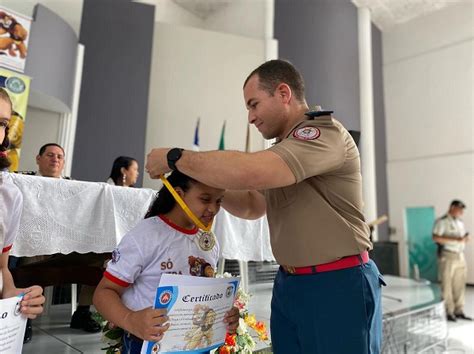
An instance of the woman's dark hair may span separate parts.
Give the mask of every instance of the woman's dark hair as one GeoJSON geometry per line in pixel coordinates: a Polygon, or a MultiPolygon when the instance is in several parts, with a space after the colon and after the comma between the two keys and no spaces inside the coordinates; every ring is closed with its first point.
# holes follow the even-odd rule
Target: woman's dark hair
{"type": "MultiPolygon", "coordinates": [[[[174,198],[164,184],[157,194],[155,199],[152,203],[148,211],[145,216],[145,219],[162,214],[166,214],[172,210],[176,203],[174,198]]],[[[188,191],[191,186],[191,184],[196,183],[196,180],[178,171],[173,171],[167,178],[169,182],[174,188],[179,187],[185,192],[188,191]]]]}
{"type": "Polygon", "coordinates": [[[121,170],[123,166],[127,171],[133,162],[137,162],[137,160],[133,158],[125,156],[119,156],[114,160],[112,169],[109,177],[113,180],[115,185],[122,185],[122,180],[123,176],[121,170]]]}
{"type": "MultiPolygon", "coordinates": [[[[8,138],[8,136],[9,130],[8,125],[5,130],[5,137],[3,141],[0,145],[0,152],[6,152],[8,149],[10,144],[8,138]]],[[[2,88],[0,88],[0,100],[7,102],[10,106],[12,109],[12,102],[6,90],[2,88]]],[[[7,156],[6,156],[2,155],[0,155],[0,170],[6,169],[10,166],[10,162],[7,156]]]]}

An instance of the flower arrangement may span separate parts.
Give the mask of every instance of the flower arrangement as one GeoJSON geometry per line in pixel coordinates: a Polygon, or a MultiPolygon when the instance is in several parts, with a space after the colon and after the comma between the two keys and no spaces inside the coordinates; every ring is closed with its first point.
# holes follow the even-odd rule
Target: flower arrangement
{"type": "MultiPolygon", "coordinates": [[[[251,354],[256,347],[256,343],[255,339],[265,342],[268,341],[268,336],[265,324],[261,321],[257,321],[255,315],[249,313],[247,307],[250,296],[239,287],[234,303],[234,306],[238,308],[240,316],[238,328],[235,334],[227,334],[223,345],[216,350],[215,354],[251,354]]],[[[217,277],[231,277],[230,273],[225,273],[222,275],[217,275],[217,277]]]]}

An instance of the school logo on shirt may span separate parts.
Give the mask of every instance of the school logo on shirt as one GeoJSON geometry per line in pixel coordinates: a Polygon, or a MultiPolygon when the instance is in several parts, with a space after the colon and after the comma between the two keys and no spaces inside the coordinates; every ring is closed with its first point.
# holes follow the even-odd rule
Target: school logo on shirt
{"type": "Polygon", "coordinates": [[[159,301],[161,305],[166,305],[170,302],[172,297],[172,293],[171,292],[166,290],[160,296],[159,301]]]}
{"type": "Polygon", "coordinates": [[[293,135],[296,139],[303,140],[314,140],[318,138],[321,134],[320,130],[318,128],[312,127],[304,127],[298,129],[294,131],[293,135]]]}
{"type": "Polygon", "coordinates": [[[112,258],[111,262],[114,264],[118,262],[120,258],[120,253],[118,249],[116,249],[118,248],[114,249],[111,256],[112,258]]]}

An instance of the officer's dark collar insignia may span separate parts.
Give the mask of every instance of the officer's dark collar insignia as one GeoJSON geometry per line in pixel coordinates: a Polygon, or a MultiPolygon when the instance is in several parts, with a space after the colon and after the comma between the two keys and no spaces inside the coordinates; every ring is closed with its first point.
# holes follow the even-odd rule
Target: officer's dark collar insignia
{"type": "Polygon", "coordinates": [[[312,110],[314,111],[309,111],[304,114],[309,117],[311,119],[317,118],[317,117],[330,115],[335,112],[334,111],[324,110],[312,110]]]}

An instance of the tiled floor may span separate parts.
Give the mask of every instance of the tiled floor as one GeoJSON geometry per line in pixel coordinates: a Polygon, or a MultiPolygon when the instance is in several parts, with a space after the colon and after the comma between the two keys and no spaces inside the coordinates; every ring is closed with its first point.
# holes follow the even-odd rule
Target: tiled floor
{"type": "MultiPolygon", "coordinates": [[[[33,340],[24,346],[23,353],[27,354],[50,353],[58,354],[87,353],[93,354],[106,353],[101,350],[100,334],[89,334],[69,328],[70,306],[62,305],[52,306],[48,316],[43,316],[33,322],[34,328],[33,340]]],[[[447,353],[452,354],[462,353],[467,354],[474,354],[474,322],[460,321],[456,323],[449,323],[448,351],[441,348],[434,348],[426,353],[435,354],[447,353]]],[[[249,306],[249,311],[255,314],[258,319],[263,321],[269,326],[272,284],[259,284],[251,286],[250,292],[252,295],[249,306]]],[[[466,301],[466,313],[474,316],[474,287],[468,287],[466,301]]],[[[396,284],[392,284],[391,295],[396,294],[413,298],[426,295],[413,293],[408,294],[401,294],[396,284]]],[[[384,310],[393,305],[391,299],[384,299],[384,310]]]]}

